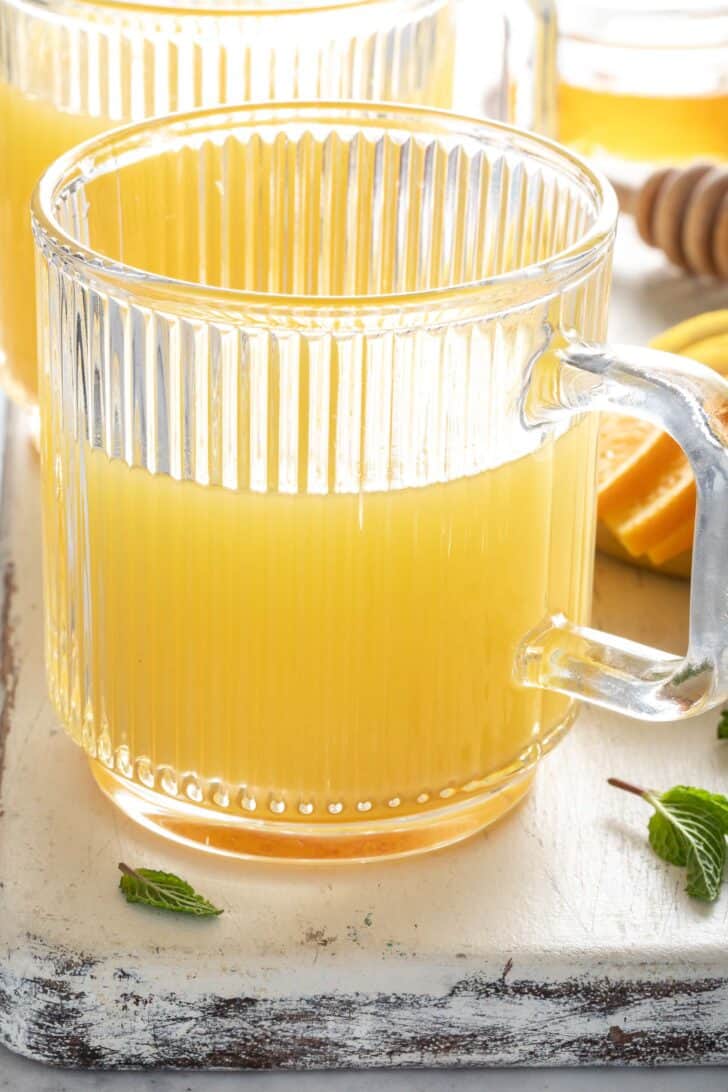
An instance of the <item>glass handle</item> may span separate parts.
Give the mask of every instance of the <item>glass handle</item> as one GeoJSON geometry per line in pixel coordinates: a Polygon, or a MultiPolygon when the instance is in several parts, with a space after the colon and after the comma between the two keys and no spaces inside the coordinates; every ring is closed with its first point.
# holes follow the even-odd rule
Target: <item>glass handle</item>
{"type": "Polygon", "coordinates": [[[693,553],[688,652],[683,658],[611,634],[576,625],[563,616],[553,617],[526,637],[517,655],[517,678],[527,686],[546,688],[636,717],[652,720],[669,720],[695,715],[728,698],[728,383],[706,367],[671,353],[631,346],[572,343],[554,355],[547,354],[535,368],[523,408],[528,428],[594,410],[616,411],[645,418],[667,431],[683,449],[695,475],[698,497],[693,553]]]}

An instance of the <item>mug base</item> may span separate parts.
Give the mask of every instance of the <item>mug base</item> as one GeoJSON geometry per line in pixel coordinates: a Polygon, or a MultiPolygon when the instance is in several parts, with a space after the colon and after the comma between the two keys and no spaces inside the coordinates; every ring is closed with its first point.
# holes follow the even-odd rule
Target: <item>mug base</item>
{"type": "Polygon", "coordinates": [[[177,800],[168,799],[129,780],[91,759],[90,768],[99,787],[129,818],[150,830],[178,843],[216,854],[244,859],[290,862],[362,862],[376,859],[405,857],[444,847],[464,839],[493,824],[519,803],[528,792],[535,776],[535,768],[527,769],[496,789],[430,812],[401,818],[333,824],[292,823],[227,816],[223,819],[203,808],[177,800]]]}

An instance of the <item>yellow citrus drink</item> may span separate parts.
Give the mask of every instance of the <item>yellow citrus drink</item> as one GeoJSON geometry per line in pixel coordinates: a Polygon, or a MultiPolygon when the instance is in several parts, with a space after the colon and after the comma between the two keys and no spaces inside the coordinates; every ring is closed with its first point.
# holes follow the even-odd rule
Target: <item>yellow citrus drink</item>
{"type": "MultiPolygon", "coordinates": [[[[525,457],[478,474],[420,488],[356,494],[300,495],[241,493],[155,475],[87,449],[83,457],[84,497],[76,527],[62,525],[53,477],[47,476],[45,527],[49,556],[63,558],[63,542],[71,537],[81,554],[73,560],[87,572],[91,677],[87,683],[100,729],[100,763],[122,763],[158,784],[161,770],[184,793],[187,777],[193,799],[210,800],[205,779],[218,778],[238,804],[266,815],[273,799],[292,821],[309,816],[344,822],[364,812],[373,818],[401,814],[422,810],[492,773],[509,769],[533,743],[557,729],[568,715],[568,699],[521,687],[512,678],[518,644],[545,616],[562,611],[585,622],[590,599],[594,426],[589,420],[525,457]]],[[[56,674],[69,653],[59,657],[53,634],[63,632],[75,571],[53,563],[45,591],[51,615],[49,658],[52,690],[64,718],[82,742],[84,711],[68,709],[69,680],[56,674]]],[[[71,660],[88,660],[88,651],[78,647],[71,660]]]]}
{"type": "Polygon", "coordinates": [[[605,154],[613,158],[648,163],[679,162],[703,156],[720,160],[728,158],[728,93],[699,96],[648,96],[594,89],[562,82],[559,89],[559,139],[584,155],[605,154]]]}
{"type": "MultiPolygon", "coordinates": [[[[603,329],[605,273],[579,280],[563,304],[548,297],[496,317],[467,293],[447,310],[448,285],[525,264],[549,248],[562,249],[583,212],[568,189],[554,218],[555,186],[515,173],[507,187],[520,220],[503,212],[502,180],[476,146],[472,158],[423,133],[422,120],[444,116],[397,107],[383,130],[380,106],[360,107],[361,127],[330,122],[351,108],[337,104],[248,107],[244,126],[181,143],[176,119],[156,122],[144,155],[116,151],[116,140],[136,142],[140,127],[102,138],[82,153],[100,166],[82,187],[72,183],[59,216],[108,262],[91,259],[93,286],[78,292],[68,268],[87,259],[64,244],[59,269],[39,250],[40,357],[47,653],[51,694],[70,733],[87,750],[100,785],[132,815],[179,838],[233,853],[291,857],[354,857],[407,852],[452,840],[498,817],[526,790],[534,763],[571,719],[573,702],[519,682],[517,656],[529,634],[557,614],[582,624],[588,620],[595,518],[596,421],[535,423],[527,391],[549,387],[561,329],[576,322],[592,338],[603,329]],[[131,291],[118,285],[117,260],[130,270],[131,291]],[[286,123],[269,125],[269,110],[280,111],[286,123]]],[[[512,292],[512,279],[504,278],[495,284],[497,305],[512,292]]],[[[191,123],[204,133],[218,115],[196,114],[191,123]]]]}
{"type": "Polygon", "coordinates": [[[0,80],[0,268],[0,363],[3,373],[3,386],[19,401],[35,401],[37,389],[34,264],[32,236],[30,226],[30,198],[37,179],[51,161],[78,143],[110,127],[110,123],[103,119],[62,113],[43,102],[32,99],[0,80]]]}

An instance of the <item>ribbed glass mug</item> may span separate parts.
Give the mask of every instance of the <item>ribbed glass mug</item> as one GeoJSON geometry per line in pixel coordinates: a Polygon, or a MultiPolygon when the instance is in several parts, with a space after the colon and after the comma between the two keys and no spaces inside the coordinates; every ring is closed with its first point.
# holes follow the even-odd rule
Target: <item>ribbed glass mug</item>
{"type": "Polygon", "coordinates": [[[63,152],[80,142],[122,123],[196,107],[274,99],[373,99],[451,107],[456,0],[213,0],[209,3],[198,0],[0,0],[0,356],[2,385],[15,399],[35,404],[37,392],[32,240],[28,209],[32,190],[42,170],[63,152]]]}
{"type": "Polygon", "coordinates": [[[570,152],[526,132],[422,109],[318,103],[273,105],[182,115],[119,130],[67,154],[46,173],[34,197],[41,377],[47,662],[52,698],[69,733],[86,749],[98,784],[132,817],[172,838],[230,854],[296,859],[352,859],[409,853],[453,841],[495,820],[526,792],[540,756],[567,730],[578,697],[653,720],[689,715],[728,695],[726,597],[718,594],[728,538],[728,461],[723,423],[728,384],[697,364],[650,350],[594,344],[603,338],[617,203],[609,185],[570,152]],[[647,416],[672,432],[694,463],[699,493],[690,649],[682,659],[588,629],[595,516],[596,410],[606,407],[647,416]]]}

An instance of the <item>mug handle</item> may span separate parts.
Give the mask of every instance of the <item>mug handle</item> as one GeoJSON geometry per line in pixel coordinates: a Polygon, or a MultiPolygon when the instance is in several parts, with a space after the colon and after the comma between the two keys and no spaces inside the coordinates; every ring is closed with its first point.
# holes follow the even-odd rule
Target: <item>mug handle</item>
{"type": "Polygon", "coordinates": [[[601,631],[576,625],[562,615],[552,617],[526,637],[516,657],[516,677],[523,685],[549,689],[635,717],[654,721],[671,720],[695,715],[728,698],[728,382],[709,369],[678,355],[634,346],[600,345],[573,342],[549,357],[546,380],[534,382],[540,366],[536,364],[523,409],[528,428],[591,411],[610,410],[645,418],[667,431],[684,450],[695,476],[698,496],[693,551],[688,652],[683,658],[601,631]]]}

